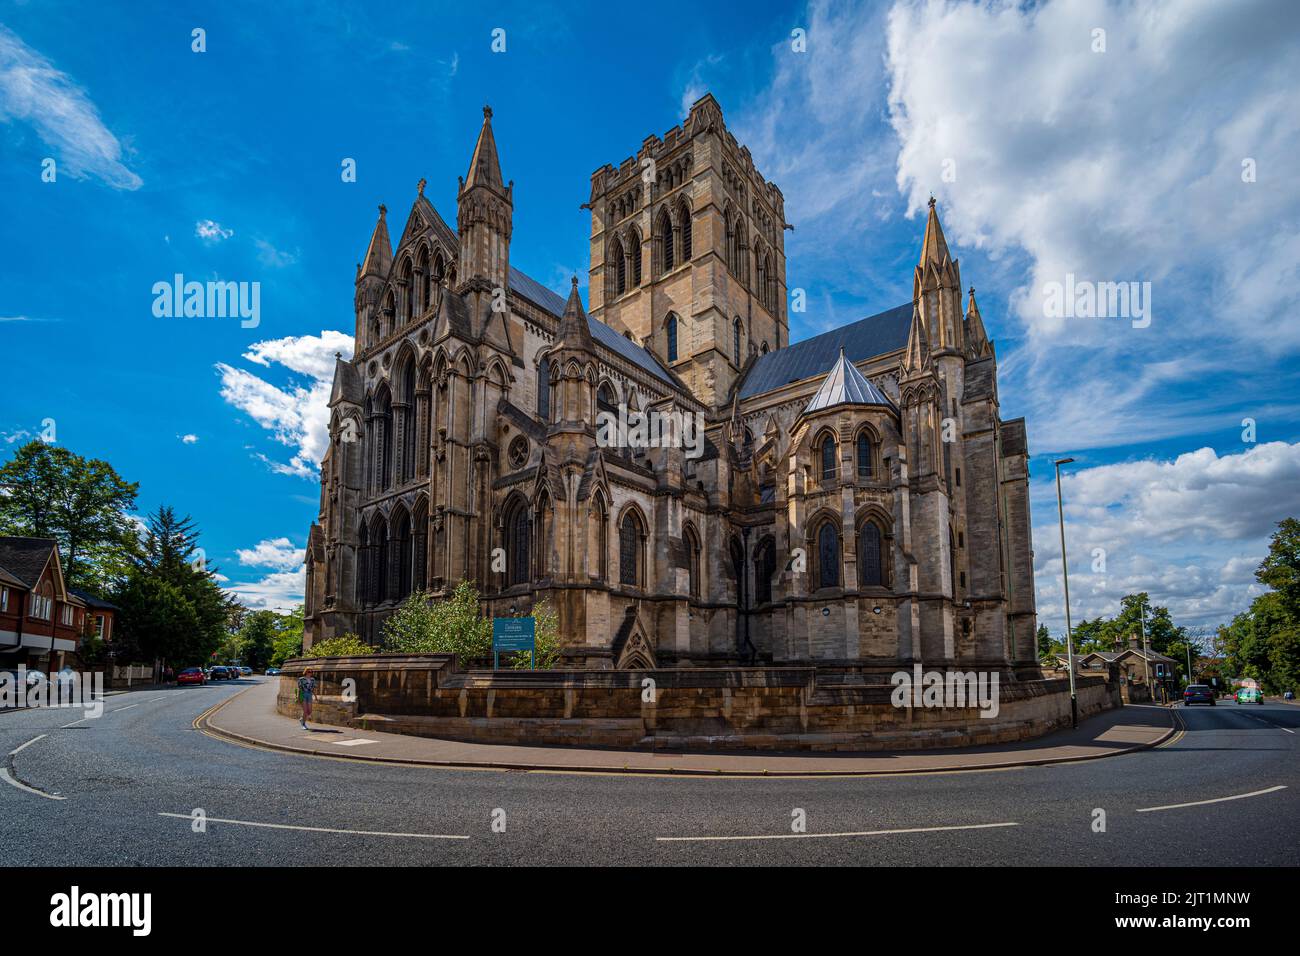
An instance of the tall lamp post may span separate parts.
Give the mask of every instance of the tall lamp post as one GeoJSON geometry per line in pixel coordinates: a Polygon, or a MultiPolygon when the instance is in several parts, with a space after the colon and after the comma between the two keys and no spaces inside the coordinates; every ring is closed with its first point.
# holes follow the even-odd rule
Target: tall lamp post
{"type": "Polygon", "coordinates": [[[1067,637],[1067,657],[1068,663],[1072,728],[1077,727],[1078,719],[1075,667],[1073,648],[1068,582],[1068,563],[1066,553],[1060,473],[1061,465],[1074,462],[1074,458],[1064,458],[1054,461],[1058,502],[1058,515],[1062,555],[1065,610],[1067,637]]]}

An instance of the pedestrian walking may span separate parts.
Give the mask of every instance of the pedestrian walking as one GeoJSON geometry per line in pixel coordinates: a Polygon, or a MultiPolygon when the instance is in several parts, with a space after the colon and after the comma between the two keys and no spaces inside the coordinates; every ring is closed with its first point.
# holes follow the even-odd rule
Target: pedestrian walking
{"type": "Polygon", "coordinates": [[[303,729],[307,729],[307,721],[311,716],[313,696],[316,682],[311,668],[307,668],[297,682],[298,697],[302,707],[302,715],[300,719],[300,723],[303,729]]]}

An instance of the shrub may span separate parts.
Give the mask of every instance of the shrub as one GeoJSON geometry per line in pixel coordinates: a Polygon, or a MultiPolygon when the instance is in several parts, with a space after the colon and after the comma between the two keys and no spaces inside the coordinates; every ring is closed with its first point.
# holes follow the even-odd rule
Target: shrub
{"type": "Polygon", "coordinates": [[[366,655],[375,653],[375,649],[362,641],[356,634],[349,632],[338,637],[315,643],[303,656],[311,658],[366,655]]]}
{"type": "Polygon", "coordinates": [[[386,651],[402,653],[455,653],[461,661],[491,654],[491,622],[480,615],[478,591],[472,583],[462,580],[454,589],[450,598],[443,600],[431,600],[425,592],[413,592],[383,625],[384,647],[386,651]]]}
{"type": "MultiPolygon", "coordinates": [[[[532,615],[535,619],[535,645],[536,667],[542,669],[555,667],[558,662],[560,649],[558,615],[553,606],[544,600],[535,605],[532,615]]],[[[530,656],[524,652],[512,654],[511,666],[515,669],[527,669],[530,665],[530,656]]]]}

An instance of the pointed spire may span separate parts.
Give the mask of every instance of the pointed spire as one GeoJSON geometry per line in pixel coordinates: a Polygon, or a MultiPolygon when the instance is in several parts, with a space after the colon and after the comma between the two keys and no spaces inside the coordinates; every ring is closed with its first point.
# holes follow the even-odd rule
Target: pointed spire
{"type": "Polygon", "coordinates": [[[920,258],[918,265],[924,267],[929,264],[938,267],[950,259],[949,251],[937,213],[935,200],[932,195],[929,200],[929,209],[920,258]]]}
{"type": "Polygon", "coordinates": [[[827,375],[816,393],[805,408],[802,414],[808,414],[843,404],[874,405],[892,406],[892,402],[877,388],[866,379],[851,361],[846,358],[845,349],[841,346],[838,359],[827,375]]]}
{"type": "Polygon", "coordinates": [[[379,204],[379,217],[373,232],[360,273],[364,275],[373,275],[383,278],[387,276],[392,263],[393,255],[386,223],[386,205],[379,204]]]}
{"type": "Polygon", "coordinates": [[[973,356],[980,359],[989,353],[990,345],[975,298],[975,290],[973,286],[969,289],[969,297],[966,315],[966,324],[965,337],[967,346],[973,356]]]}
{"type": "Polygon", "coordinates": [[[931,365],[929,340],[925,325],[918,305],[914,304],[914,308],[909,335],[908,345],[903,361],[902,368],[905,373],[912,374],[923,371],[931,365]]]}
{"type": "Polygon", "coordinates": [[[472,157],[468,173],[463,185],[463,190],[478,185],[485,185],[501,191],[503,184],[497,150],[491,124],[492,111],[490,107],[485,105],[483,109],[484,121],[472,157]]]}
{"type": "Polygon", "coordinates": [[[578,280],[574,275],[571,289],[557,333],[555,344],[556,348],[582,349],[594,353],[595,346],[586,314],[584,310],[578,288],[578,280]]]}

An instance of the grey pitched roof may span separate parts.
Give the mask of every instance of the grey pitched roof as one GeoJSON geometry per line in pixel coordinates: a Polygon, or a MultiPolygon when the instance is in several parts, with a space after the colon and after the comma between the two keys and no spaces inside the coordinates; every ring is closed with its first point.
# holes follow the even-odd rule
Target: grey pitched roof
{"type": "MultiPolygon", "coordinates": [[[[651,353],[597,319],[587,316],[588,325],[592,335],[597,342],[668,384],[675,385],[671,376],[651,353]]],[[[563,317],[567,300],[512,266],[510,270],[510,289],[558,318],[563,317]]]]}
{"type": "Polygon", "coordinates": [[[118,607],[110,602],[106,601],[83,589],[69,588],[69,593],[80,599],[89,607],[93,609],[101,609],[118,610],[118,607]]]}
{"type": "Polygon", "coordinates": [[[874,405],[893,407],[892,403],[882,392],[869,382],[853,364],[847,360],[845,352],[841,349],[839,356],[817,391],[804,410],[803,414],[810,414],[843,404],[874,405]]]}
{"type": "Polygon", "coordinates": [[[0,565],[30,589],[35,587],[49,560],[51,552],[56,546],[55,539],[2,536],[0,540],[0,565]]]}
{"type": "Polygon", "coordinates": [[[790,383],[825,374],[834,364],[842,347],[850,362],[857,362],[903,348],[907,343],[913,305],[910,302],[839,328],[768,353],[757,360],[742,383],[739,396],[743,399],[782,387],[790,383]]]}

